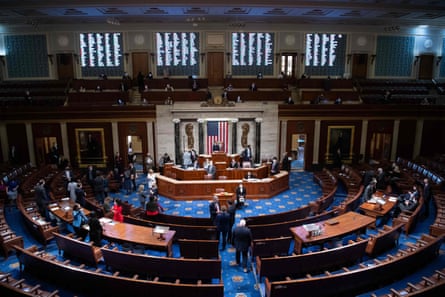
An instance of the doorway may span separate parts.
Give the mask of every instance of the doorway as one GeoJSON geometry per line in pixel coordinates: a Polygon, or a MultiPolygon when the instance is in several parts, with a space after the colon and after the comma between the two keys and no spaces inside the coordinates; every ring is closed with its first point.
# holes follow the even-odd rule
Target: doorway
{"type": "Polygon", "coordinates": [[[352,64],[351,77],[354,79],[365,79],[367,76],[367,68],[368,54],[353,54],[352,59],[352,64]]]}
{"type": "Polygon", "coordinates": [[[303,171],[305,167],[305,148],[307,136],[306,134],[293,134],[292,137],[292,148],[291,146],[292,154],[291,171],[303,171]]]}
{"type": "Polygon", "coordinates": [[[140,136],[134,135],[128,135],[127,138],[127,161],[128,163],[133,162],[137,170],[142,170],[143,158],[143,149],[142,140],[140,136]]]}
{"type": "Polygon", "coordinates": [[[49,164],[52,163],[51,156],[51,150],[54,145],[57,144],[57,138],[55,137],[37,137],[36,139],[35,137],[36,157],[36,163],[39,165],[49,164]]]}
{"type": "Polygon", "coordinates": [[[369,157],[374,160],[379,161],[389,160],[390,158],[391,146],[391,141],[392,137],[390,133],[373,133],[371,139],[369,157]]]}
{"type": "Polygon", "coordinates": [[[425,54],[420,56],[420,59],[418,73],[418,79],[425,80],[430,80],[433,78],[434,60],[434,55],[431,55],[425,54]]]}
{"type": "Polygon", "coordinates": [[[207,54],[207,69],[208,85],[211,86],[222,86],[224,83],[224,53],[222,52],[210,52],[208,53],[207,54]]]}
{"type": "Polygon", "coordinates": [[[74,78],[74,69],[73,58],[73,54],[69,53],[62,53],[56,55],[57,63],[57,69],[58,79],[61,80],[68,80],[74,78]]]}

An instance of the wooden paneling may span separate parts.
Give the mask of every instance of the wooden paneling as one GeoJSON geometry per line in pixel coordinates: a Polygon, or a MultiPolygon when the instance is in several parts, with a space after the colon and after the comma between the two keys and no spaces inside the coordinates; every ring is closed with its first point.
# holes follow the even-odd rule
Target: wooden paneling
{"type": "Polygon", "coordinates": [[[421,79],[431,79],[433,78],[434,60],[434,55],[421,55],[420,57],[418,74],[418,78],[421,79]]]}
{"type": "Polygon", "coordinates": [[[62,80],[63,79],[69,79],[74,78],[73,54],[69,53],[64,53],[60,54],[57,54],[57,65],[58,79],[62,80]]]}
{"type": "MultiPolygon", "coordinates": [[[[444,152],[445,144],[445,128],[444,121],[436,120],[425,120],[423,126],[421,147],[420,154],[422,156],[428,156],[432,157],[436,155],[435,154],[444,152]],[[437,149],[442,148],[442,151],[437,149]]],[[[417,157],[416,155],[412,157],[417,157]]]]}
{"type": "MultiPolygon", "coordinates": [[[[25,124],[7,124],[6,129],[8,138],[9,148],[14,145],[16,149],[17,162],[20,164],[26,163],[30,161],[29,156],[28,144],[26,134],[26,129],[25,124]]],[[[9,159],[9,156],[6,157],[9,159]]]]}
{"type": "Polygon", "coordinates": [[[414,145],[415,139],[415,135],[414,131],[416,130],[416,120],[401,120],[400,122],[396,156],[404,158],[409,159],[413,158],[414,145]]]}
{"type": "Polygon", "coordinates": [[[148,53],[146,52],[134,52],[131,54],[132,58],[132,67],[133,71],[132,78],[136,79],[139,72],[140,72],[145,76],[147,75],[149,71],[148,67],[149,63],[148,53]]]}
{"type": "Polygon", "coordinates": [[[210,52],[208,53],[207,54],[207,74],[209,86],[219,86],[223,85],[224,75],[224,53],[222,52],[210,52]]]}

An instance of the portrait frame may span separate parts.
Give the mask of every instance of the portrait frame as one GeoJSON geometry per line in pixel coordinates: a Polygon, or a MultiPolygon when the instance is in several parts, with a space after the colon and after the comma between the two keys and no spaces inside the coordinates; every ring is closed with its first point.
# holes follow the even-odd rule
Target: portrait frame
{"type": "Polygon", "coordinates": [[[104,132],[104,128],[75,128],[76,146],[77,150],[76,153],[76,157],[78,164],[80,168],[85,168],[91,165],[97,167],[105,167],[106,165],[105,143],[104,132]]]}
{"type": "Polygon", "coordinates": [[[340,125],[338,126],[328,126],[328,128],[326,154],[325,160],[327,164],[339,164],[344,163],[351,164],[353,160],[353,153],[355,126],[345,125],[340,125]]]}

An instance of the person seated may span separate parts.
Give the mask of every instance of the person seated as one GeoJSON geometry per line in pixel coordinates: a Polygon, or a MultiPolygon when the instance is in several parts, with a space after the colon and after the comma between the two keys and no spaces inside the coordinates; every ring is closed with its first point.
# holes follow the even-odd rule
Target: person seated
{"type": "Polygon", "coordinates": [[[158,199],[153,195],[150,195],[149,200],[146,205],[146,215],[149,217],[157,216],[160,212],[163,212],[163,210],[162,206],[158,203],[158,199]]]}
{"type": "Polygon", "coordinates": [[[146,77],[148,79],[153,79],[153,75],[152,72],[149,72],[146,77]]]}
{"type": "Polygon", "coordinates": [[[248,171],[245,177],[245,179],[249,180],[250,179],[254,179],[257,177],[250,171],[248,171]]]}
{"type": "Polygon", "coordinates": [[[233,90],[233,86],[230,82],[229,84],[225,89],[225,91],[232,91],[233,90]]]}
{"type": "Polygon", "coordinates": [[[291,96],[289,96],[287,100],[285,102],[286,104],[290,104],[290,105],[294,104],[294,102],[291,96]]]}
{"type": "Polygon", "coordinates": [[[250,91],[257,91],[257,87],[255,83],[256,82],[252,82],[252,83],[249,88],[250,91]]]}
{"type": "Polygon", "coordinates": [[[199,89],[199,85],[197,81],[194,79],[192,85],[192,91],[197,91],[199,89]]]}
{"type": "Polygon", "coordinates": [[[339,97],[335,100],[334,104],[342,104],[342,100],[341,97],[339,97]]]}
{"type": "Polygon", "coordinates": [[[194,160],[193,165],[193,167],[191,168],[195,169],[199,169],[200,167],[198,160],[194,160]]]}
{"type": "Polygon", "coordinates": [[[262,72],[258,72],[257,77],[257,79],[263,79],[263,75],[262,72]]]}
{"type": "Polygon", "coordinates": [[[236,158],[232,158],[230,163],[229,164],[229,168],[236,169],[240,167],[239,163],[234,159],[236,158]]]}
{"type": "Polygon", "coordinates": [[[394,218],[399,216],[400,213],[406,211],[413,211],[417,208],[418,204],[419,197],[419,193],[416,186],[414,185],[412,190],[407,193],[403,194],[399,196],[397,205],[395,208],[393,215],[394,218]]]}
{"type": "Polygon", "coordinates": [[[272,161],[271,170],[271,175],[275,175],[279,173],[280,172],[279,167],[279,163],[277,157],[273,157],[272,161]]]}
{"type": "Polygon", "coordinates": [[[174,87],[171,85],[167,83],[165,89],[165,91],[168,91],[166,92],[170,91],[174,91],[174,87]]]}

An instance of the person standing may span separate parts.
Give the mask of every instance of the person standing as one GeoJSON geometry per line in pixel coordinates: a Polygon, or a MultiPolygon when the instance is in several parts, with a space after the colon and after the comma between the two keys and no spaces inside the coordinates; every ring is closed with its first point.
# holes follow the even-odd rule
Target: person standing
{"type": "Polygon", "coordinates": [[[239,265],[241,262],[243,269],[243,271],[247,273],[248,271],[247,265],[248,263],[248,255],[249,249],[251,245],[252,239],[252,235],[250,229],[246,226],[246,222],[243,218],[238,225],[234,228],[233,233],[233,243],[236,249],[236,263],[239,265]],[[241,258],[242,255],[242,260],[241,258]]]}
{"type": "Polygon", "coordinates": [[[101,171],[98,171],[97,174],[96,178],[94,180],[94,189],[95,197],[98,203],[103,204],[105,196],[105,181],[103,175],[101,171]]]}
{"type": "Polygon", "coordinates": [[[433,192],[428,178],[426,178],[424,179],[423,192],[423,196],[425,203],[425,208],[423,216],[424,220],[425,219],[429,216],[429,210],[431,202],[432,199],[433,201],[433,192]]]}
{"type": "Polygon", "coordinates": [[[84,240],[87,234],[87,233],[86,229],[82,228],[84,227],[82,226],[88,223],[88,219],[81,208],[79,204],[75,204],[73,207],[73,213],[72,211],[73,217],[73,221],[72,225],[76,235],[84,240]]]}
{"type": "Polygon", "coordinates": [[[96,212],[92,211],[91,213],[90,211],[90,218],[88,222],[89,228],[89,233],[90,241],[94,243],[93,244],[94,246],[101,247],[102,234],[103,230],[102,226],[100,222],[97,217],[96,212]]]}
{"type": "Polygon", "coordinates": [[[229,214],[230,218],[229,229],[228,233],[227,238],[228,243],[233,245],[232,236],[232,229],[235,221],[236,209],[236,205],[232,200],[228,200],[228,206],[227,213],[229,214]]]}
{"type": "Polygon", "coordinates": [[[144,165],[144,173],[146,173],[146,174],[151,170],[153,170],[154,165],[154,161],[150,153],[147,153],[145,158],[144,165]]]}
{"type": "Polygon", "coordinates": [[[236,208],[240,209],[244,205],[246,197],[246,188],[242,185],[244,184],[240,183],[236,190],[236,208]]]}
{"type": "Polygon", "coordinates": [[[136,191],[136,186],[137,172],[135,167],[133,163],[130,163],[129,165],[130,175],[132,186],[132,191],[136,191]]]}
{"type": "Polygon", "coordinates": [[[113,220],[119,222],[123,222],[123,218],[122,211],[123,209],[122,202],[120,199],[116,199],[112,209],[113,213],[113,220]]]}
{"type": "Polygon", "coordinates": [[[77,198],[76,193],[77,186],[77,182],[72,177],[67,186],[67,191],[72,202],[76,202],[77,198]]]}
{"type": "Polygon", "coordinates": [[[141,183],[138,187],[138,192],[137,190],[138,198],[140,203],[140,207],[143,209],[145,209],[146,200],[147,196],[147,192],[145,190],[145,186],[142,184],[141,183]]]}
{"type": "Polygon", "coordinates": [[[209,205],[210,218],[213,223],[215,223],[215,220],[217,215],[220,211],[220,209],[219,200],[217,196],[215,196],[214,195],[213,200],[209,205]]]}
{"type": "Polygon", "coordinates": [[[217,236],[218,242],[220,239],[222,235],[222,246],[221,250],[225,250],[226,246],[228,233],[230,228],[231,228],[230,223],[230,216],[227,211],[227,207],[222,205],[221,209],[221,213],[220,211],[216,216],[215,220],[215,224],[217,229],[217,236]]]}
{"type": "Polygon", "coordinates": [[[151,189],[153,184],[156,183],[156,177],[152,169],[151,168],[148,172],[147,176],[146,177],[147,185],[147,189],[149,190],[151,189]]]}

